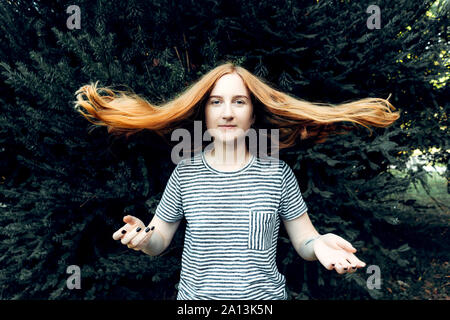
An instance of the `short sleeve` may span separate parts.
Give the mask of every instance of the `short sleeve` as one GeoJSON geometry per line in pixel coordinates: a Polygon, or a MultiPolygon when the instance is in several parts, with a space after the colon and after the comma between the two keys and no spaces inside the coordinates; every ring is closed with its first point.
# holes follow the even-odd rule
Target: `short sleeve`
{"type": "Polygon", "coordinates": [[[182,205],[182,200],[180,184],[180,176],[179,172],[180,168],[180,165],[177,165],[170,176],[165,189],[156,210],[155,214],[161,219],[167,222],[175,222],[183,218],[184,213],[182,205]]]}
{"type": "Polygon", "coordinates": [[[280,217],[284,220],[291,220],[301,216],[301,215],[305,213],[308,209],[305,203],[301,194],[299,186],[296,178],[291,168],[282,160],[282,166],[281,173],[282,171],[281,182],[281,195],[279,209],[279,213],[280,217]]]}

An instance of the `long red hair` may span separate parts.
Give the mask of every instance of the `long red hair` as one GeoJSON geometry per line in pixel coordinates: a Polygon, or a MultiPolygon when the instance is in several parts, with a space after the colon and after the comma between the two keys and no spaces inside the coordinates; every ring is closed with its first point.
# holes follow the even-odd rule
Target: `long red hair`
{"type": "Polygon", "coordinates": [[[276,90],[270,86],[262,79],[254,75],[241,66],[228,62],[217,67],[208,72],[172,100],[161,105],[154,105],[141,96],[130,91],[114,90],[108,87],[97,88],[98,82],[83,86],[76,91],[75,108],[88,120],[97,126],[107,126],[108,133],[129,136],[144,129],[153,131],[168,141],[168,135],[176,128],[191,126],[194,120],[201,120],[205,131],[204,120],[204,109],[206,101],[217,80],[226,74],[237,73],[243,80],[250,93],[256,118],[254,128],[279,129],[279,149],[288,148],[295,145],[299,140],[311,139],[317,143],[323,143],[330,134],[340,134],[348,132],[354,127],[345,126],[342,122],[349,122],[363,126],[370,130],[369,126],[380,127],[387,127],[400,117],[399,112],[391,112],[396,109],[388,100],[380,98],[366,98],[347,103],[338,104],[312,103],[276,90]],[[338,126],[345,130],[338,131],[338,126]]]}

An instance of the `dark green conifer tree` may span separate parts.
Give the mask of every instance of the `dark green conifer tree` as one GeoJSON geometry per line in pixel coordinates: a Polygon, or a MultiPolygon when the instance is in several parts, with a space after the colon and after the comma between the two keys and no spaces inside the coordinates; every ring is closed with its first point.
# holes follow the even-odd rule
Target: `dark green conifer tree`
{"type": "MultiPolygon", "coordinates": [[[[441,239],[435,233],[420,241],[409,241],[433,231],[414,221],[415,205],[401,201],[401,196],[412,182],[425,179],[424,171],[407,171],[406,161],[414,148],[427,152],[431,146],[441,149],[432,155],[435,162],[448,164],[447,116],[448,112],[448,28],[449,8],[447,2],[424,0],[377,1],[381,16],[381,29],[368,29],[367,22],[371,14],[366,10],[374,1],[195,1],[133,0],[113,1],[72,1],[80,8],[81,29],[68,28],[68,1],[8,0],[0,3],[0,299],[175,299],[179,274],[185,224],[180,227],[170,247],[162,256],[153,258],[126,248],[112,239],[113,232],[121,226],[123,214],[131,214],[149,223],[174,165],[170,160],[170,147],[155,134],[143,131],[128,138],[109,136],[104,127],[94,129],[73,107],[74,93],[82,85],[97,81],[102,85],[130,89],[157,104],[173,98],[201,75],[221,62],[232,60],[270,82],[274,87],[306,100],[335,104],[367,97],[387,98],[401,113],[401,119],[390,128],[355,129],[347,135],[332,136],[322,145],[300,140],[296,147],[282,152],[281,156],[295,171],[312,220],[320,233],[334,232],[355,244],[362,260],[381,267],[383,281],[400,275],[414,277],[417,270],[413,258],[417,248],[437,245],[441,239]],[[67,289],[69,265],[78,265],[81,270],[81,289],[67,289]],[[407,173],[403,178],[391,173],[391,165],[407,173]]],[[[367,274],[363,271],[343,277],[327,271],[318,263],[305,262],[296,254],[282,228],[278,251],[278,266],[287,279],[291,299],[351,299],[390,298],[385,290],[369,290],[366,284],[367,274]]]]}

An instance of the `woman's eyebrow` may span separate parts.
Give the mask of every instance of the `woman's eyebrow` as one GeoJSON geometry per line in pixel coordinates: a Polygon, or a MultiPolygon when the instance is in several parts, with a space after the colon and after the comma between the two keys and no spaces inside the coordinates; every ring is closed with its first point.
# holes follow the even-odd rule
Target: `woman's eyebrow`
{"type": "MultiPolygon", "coordinates": [[[[236,95],[232,97],[235,98],[244,98],[248,99],[250,98],[244,95],[236,95]]],[[[212,95],[208,98],[222,98],[222,96],[214,95],[212,95]]]]}

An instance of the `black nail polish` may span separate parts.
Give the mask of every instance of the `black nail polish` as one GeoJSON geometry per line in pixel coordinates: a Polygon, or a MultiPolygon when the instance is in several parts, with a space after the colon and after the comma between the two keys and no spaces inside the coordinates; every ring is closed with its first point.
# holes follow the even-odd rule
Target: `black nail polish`
{"type": "Polygon", "coordinates": [[[141,231],[141,227],[139,227],[136,229],[136,233],[137,232],[141,231]]]}
{"type": "Polygon", "coordinates": [[[148,226],[145,230],[146,233],[149,232],[150,228],[148,226]]]}
{"type": "Polygon", "coordinates": [[[345,270],[347,270],[346,266],[344,269],[345,270]]]}
{"type": "Polygon", "coordinates": [[[154,230],[155,226],[154,226],[150,229],[153,230],[154,230]]]}
{"type": "Polygon", "coordinates": [[[121,230],[123,231],[120,233],[124,234],[128,231],[125,230],[121,230]]]}

